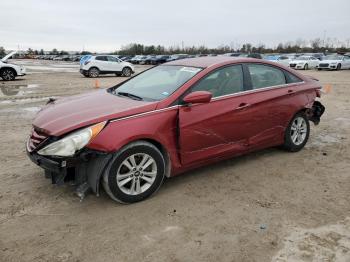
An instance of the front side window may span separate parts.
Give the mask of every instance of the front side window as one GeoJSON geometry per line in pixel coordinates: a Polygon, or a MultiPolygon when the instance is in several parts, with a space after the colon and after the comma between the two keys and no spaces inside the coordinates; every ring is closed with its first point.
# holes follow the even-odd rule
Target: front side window
{"type": "Polygon", "coordinates": [[[166,98],[174,92],[186,82],[192,78],[198,73],[202,70],[202,68],[179,66],[167,66],[163,65],[152,68],[132,78],[128,81],[122,84],[116,88],[111,88],[110,90],[113,94],[123,96],[127,96],[131,98],[135,98],[139,100],[152,101],[158,101],[166,98]]]}
{"type": "Polygon", "coordinates": [[[250,73],[251,81],[253,89],[257,89],[262,88],[274,86],[286,84],[286,79],[284,73],[280,70],[274,67],[266,65],[258,64],[249,64],[248,67],[250,73]]]}
{"type": "Polygon", "coordinates": [[[237,93],[243,91],[244,91],[243,76],[243,71],[241,65],[235,65],[233,66],[229,66],[219,69],[205,77],[197,84],[192,88],[191,92],[198,91],[207,91],[212,93],[214,97],[237,93]]]}

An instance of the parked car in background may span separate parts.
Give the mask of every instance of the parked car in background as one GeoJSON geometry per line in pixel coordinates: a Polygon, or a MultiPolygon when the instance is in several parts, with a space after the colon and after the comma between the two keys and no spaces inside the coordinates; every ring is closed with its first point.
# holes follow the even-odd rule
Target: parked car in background
{"type": "Polygon", "coordinates": [[[147,56],[139,61],[139,64],[151,64],[151,60],[156,57],[154,56],[156,55],[147,55],[147,56]]]}
{"type": "Polygon", "coordinates": [[[236,57],[240,56],[241,53],[237,52],[233,53],[226,53],[222,55],[225,56],[229,56],[236,57]]]}
{"type": "Polygon", "coordinates": [[[217,56],[172,61],[145,71],[136,76],[113,87],[68,98],[62,98],[47,104],[34,119],[32,132],[27,142],[27,153],[30,159],[45,170],[45,175],[58,185],[73,179],[79,195],[84,195],[90,188],[94,193],[99,194],[101,184],[109,196],[114,200],[124,203],[131,203],[143,200],[157,191],[165,178],[220,160],[269,147],[281,146],[292,153],[301,150],[307,142],[310,132],[309,120],[318,124],[325,107],[315,98],[320,97],[320,82],[274,63],[263,60],[217,56]]]}
{"type": "Polygon", "coordinates": [[[309,70],[307,69],[315,68],[318,66],[319,60],[316,58],[312,56],[300,56],[289,62],[289,66],[292,68],[297,69],[309,70]]]}
{"type": "Polygon", "coordinates": [[[240,54],[239,57],[243,57],[252,58],[261,59],[263,58],[261,54],[257,53],[250,53],[248,54],[240,54]]]}
{"type": "Polygon", "coordinates": [[[143,55],[137,55],[131,59],[130,62],[133,64],[139,64],[141,60],[142,61],[144,58],[145,60],[147,56],[143,55]]]}
{"type": "Polygon", "coordinates": [[[350,58],[349,56],[339,55],[327,55],[329,56],[325,56],[322,61],[320,61],[317,67],[318,70],[326,69],[333,70],[350,69],[350,58]]]}
{"type": "Polygon", "coordinates": [[[130,60],[134,57],[132,56],[124,56],[120,57],[120,59],[126,62],[130,62],[130,60]]]}
{"type": "Polygon", "coordinates": [[[285,55],[281,55],[279,56],[274,60],[273,61],[283,65],[285,66],[289,66],[289,63],[296,59],[296,56],[295,55],[291,55],[287,54],[285,55]]]}
{"type": "Polygon", "coordinates": [[[97,77],[102,74],[115,74],[118,76],[123,76],[127,77],[131,76],[134,72],[134,66],[130,63],[121,60],[113,55],[99,55],[95,56],[91,56],[85,59],[80,65],[80,73],[87,77],[97,77]]]}
{"type": "Polygon", "coordinates": [[[0,77],[5,81],[9,81],[16,80],[14,79],[18,76],[23,76],[26,74],[26,70],[25,67],[10,63],[8,63],[8,59],[10,58],[18,52],[14,51],[5,56],[0,60],[0,77]]]}
{"type": "Polygon", "coordinates": [[[164,63],[168,60],[170,56],[168,55],[158,55],[156,56],[151,59],[150,60],[150,64],[155,65],[164,63]]]}
{"type": "Polygon", "coordinates": [[[186,54],[173,54],[175,55],[171,55],[167,60],[167,62],[172,61],[183,59],[188,58],[188,55],[186,54]]]}

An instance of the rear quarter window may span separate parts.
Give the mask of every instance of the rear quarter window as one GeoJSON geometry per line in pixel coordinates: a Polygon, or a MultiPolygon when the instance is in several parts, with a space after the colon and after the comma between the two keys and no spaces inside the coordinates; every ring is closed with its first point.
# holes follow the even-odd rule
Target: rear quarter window
{"type": "Polygon", "coordinates": [[[275,67],[267,65],[261,64],[248,64],[249,74],[250,72],[251,81],[253,89],[258,89],[262,88],[275,86],[282,85],[287,83],[285,75],[283,71],[275,67]]]}
{"type": "Polygon", "coordinates": [[[291,73],[287,71],[284,71],[284,72],[286,76],[287,83],[294,83],[303,82],[303,80],[291,73]]]}

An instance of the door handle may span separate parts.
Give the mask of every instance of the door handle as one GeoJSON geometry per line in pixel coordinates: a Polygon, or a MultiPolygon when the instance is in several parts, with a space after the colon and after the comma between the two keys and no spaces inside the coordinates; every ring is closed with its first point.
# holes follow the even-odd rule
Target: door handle
{"type": "Polygon", "coordinates": [[[236,110],[240,110],[246,108],[250,106],[250,104],[246,103],[240,103],[238,107],[237,106],[236,110]]]}
{"type": "Polygon", "coordinates": [[[296,91],[291,89],[287,91],[289,92],[287,93],[291,94],[295,92],[296,91]]]}

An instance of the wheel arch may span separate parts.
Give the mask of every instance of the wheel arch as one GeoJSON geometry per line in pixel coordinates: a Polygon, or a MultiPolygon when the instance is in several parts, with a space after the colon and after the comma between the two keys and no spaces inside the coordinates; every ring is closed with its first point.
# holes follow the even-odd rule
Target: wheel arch
{"type": "Polygon", "coordinates": [[[17,70],[9,66],[5,66],[0,68],[0,74],[3,70],[8,69],[12,70],[15,74],[15,76],[19,75],[17,74],[17,70]]]}
{"type": "Polygon", "coordinates": [[[108,170],[108,166],[112,163],[113,157],[114,154],[133,143],[140,142],[147,142],[151,144],[157,148],[162,154],[164,158],[166,166],[165,173],[165,177],[170,177],[171,171],[171,160],[168,151],[164,145],[160,142],[152,138],[138,138],[132,141],[129,141],[121,146],[120,148],[113,152],[105,155],[101,155],[94,159],[88,164],[87,173],[87,178],[89,185],[94,193],[99,196],[101,184],[103,178],[103,174],[108,170]]]}

